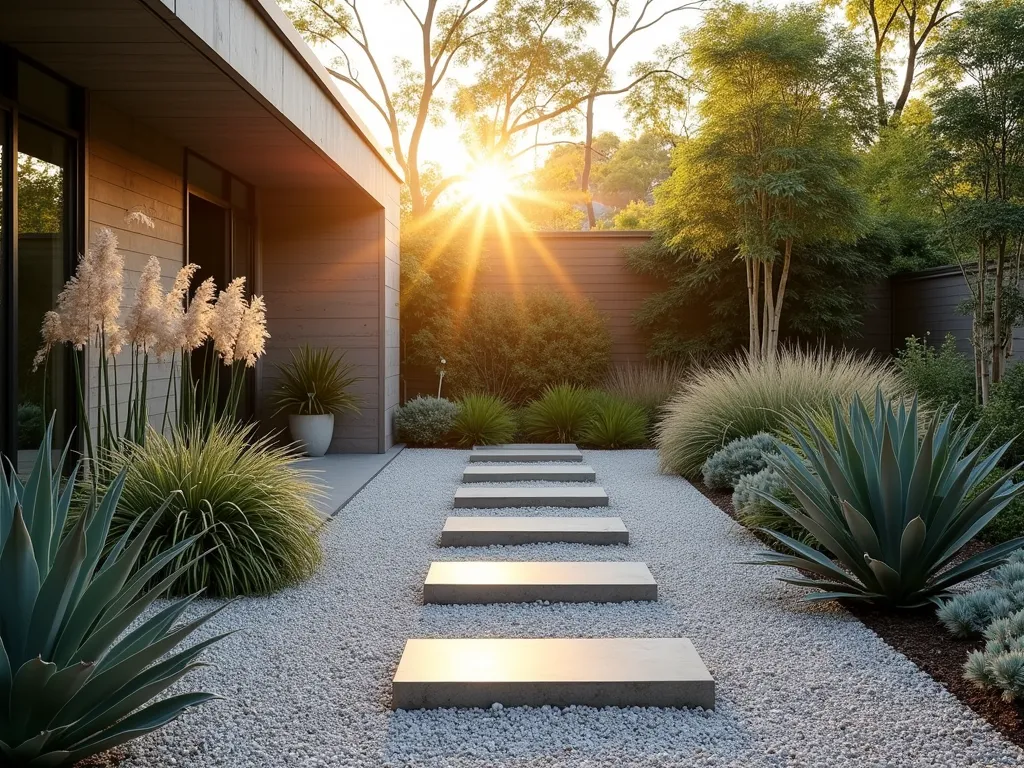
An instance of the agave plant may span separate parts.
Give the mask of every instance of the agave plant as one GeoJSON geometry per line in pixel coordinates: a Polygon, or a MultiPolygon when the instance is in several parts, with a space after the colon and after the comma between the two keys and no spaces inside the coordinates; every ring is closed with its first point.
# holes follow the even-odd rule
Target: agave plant
{"type": "Polygon", "coordinates": [[[183,565],[145,594],[143,588],[152,576],[186,550],[191,540],[170,549],[132,573],[158,514],[140,532],[126,531],[106,557],[100,558],[125,477],[120,474],[101,499],[91,498],[88,511],[62,536],[79,467],[62,486],[61,472],[68,450],[54,472],[51,462],[52,422],[27,480],[23,484],[9,466],[8,480],[0,475],[0,583],[4,588],[0,607],[0,764],[14,766],[66,766],[161,728],[189,708],[218,697],[208,693],[182,693],[148,703],[201,664],[196,661],[202,651],[229,633],[215,636],[172,655],[166,655],[221,609],[176,627],[177,621],[197,595],[169,604],[127,631],[190,564],[183,565]]]}
{"type": "Polygon", "coordinates": [[[918,405],[885,399],[880,389],[876,393],[874,423],[860,398],[853,399],[847,419],[837,403],[832,409],[835,440],[830,440],[813,422],[790,428],[802,456],[790,446],[780,445],[781,456],[766,456],[798,501],[795,507],[766,493],[761,495],[811,534],[833,559],[775,530],[759,529],[788,547],[795,554],[763,553],[757,563],[795,567],[814,575],[783,581],[824,590],[806,596],[812,600],[854,598],[906,608],[941,602],[953,585],[1000,565],[1024,542],[1022,538],[1008,541],[950,567],[958,552],[1024,489],[1024,483],[1012,482],[1013,468],[991,486],[972,495],[971,491],[993,471],[1010,444],[1006,443],[983,459],[983,445],[964,455],[976,429],[954,421],[954,411],[930,415],[926,429],[920,430],[918,405]]]}

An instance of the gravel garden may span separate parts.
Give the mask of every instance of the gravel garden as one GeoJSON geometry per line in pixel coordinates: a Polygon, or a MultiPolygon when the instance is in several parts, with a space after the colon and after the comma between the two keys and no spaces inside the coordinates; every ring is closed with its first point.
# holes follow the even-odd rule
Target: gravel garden
{"type": "MultiPolygon", "coordinates": [[[[421,606],[419,592],[428,562],[439,557],[435,540],[466,462],[466,451],[407,449],[337,515],[324,531],[325,565],[310,581],[272,596],[244,598],[211,621],[203,632],[241,629],[206,652],[208,667],[195,672],[190,683],[226,697],[132,745],[125,766],[447,766],[919,766],[1019,765],[1024,755],[915,666],[840,607],[801,602],[803,590],[776,582],[777,571],[741,565],[764,547],[681,478],[660,474],[655,451],[584,452],[611,497],[611,512],[624,518],[634,538],[628,548],[545,544],[445,552],[445,559],[644,559],[660,583],[657,603],[463,606],[421,606]],[[527,636],[675,636],[691,636],[718,682],[717,711],[567,708],[390,712],[390,680],[406,637],[527,636]]],[[[509,514],[551,514],[551,510],[502,510],[509,514]]],[[[558,514],[589,514],[588,510],[559,510],[558,514]]]]}

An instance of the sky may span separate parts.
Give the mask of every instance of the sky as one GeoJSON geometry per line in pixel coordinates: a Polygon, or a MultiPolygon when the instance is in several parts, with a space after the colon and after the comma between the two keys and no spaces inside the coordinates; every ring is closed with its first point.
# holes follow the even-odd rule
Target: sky
{"type": "MultiPolygon", "coordinates": [[[[391,63],[397,55],[415,60],[420,53],[419,27],[403,4],[390,0],[359,0],[358,7],[368,30],[371,46],[379,63],[388,67],[386,75],[391,75],[391,63]]],[[[632,37],[619,52],[613,62],[613,79],[617,87],[628,82],[628,74],[634,63],[650,58],[657,47],[677,40],[682,29],[699,21],[698,11],[684,11],[667,16],[659,24],[632,37]]],[[[446,174],[460,173],[467,169],[470,159],[460,139],[460,126],[452,120],[444,126],[428,128],[423,141],[425,159],[438,162],[446,174]]],[[[595,106],[595,124],[597,131],[612,131],[624,137],[631,134],[618,97],[610,96],[598,100],[595,106]]],[[[383,118],[353,89],[342,85],[343,91],[383,146],[390,147],[390,140],[383,118]]],[[[587,42],[601,51],[606,45],[606,27],[602,25],[593,29],[587,42]]],[[[657,8],[664,10],[675,4],[670,0],[655,0],[648,16],[657,8]]],[[[525,171],[533,166],[535,154],[531,153],[523,158],[520,170],[525,171]]],[[[455,79],[469,80],[473,73],[464,70],[454,72],[455,79]]],[[[319,47],[316,53],[326,60],[331,56],[331,48],[319,47]]],[[[357,62],[360,73],[374,77],[365,62],[357,62]]],[[[410,0],[413,7],[420,13],[424,4],[421,0],[410,0]]],[[[640,0],[633,0],[632,7],[639,11],[640,0]]],[[[543,164],[544,149],[535,159],[543,164]]]]}

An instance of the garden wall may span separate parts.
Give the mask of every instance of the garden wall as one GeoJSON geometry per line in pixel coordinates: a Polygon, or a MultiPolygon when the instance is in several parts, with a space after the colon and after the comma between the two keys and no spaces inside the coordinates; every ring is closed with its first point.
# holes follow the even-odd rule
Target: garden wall
{"type": "MultiPolygon", "coordinates": [[[[932,343],[939,344],[948,332],[956,338],[958,350],[968,355],[974,355],[971,343],[971,318],[957,311],[958,305],[970,298],[970,291],[959,266],[937,268],[894,277],[890,282],[892,294],[892,349],[900,348],[907,336],[914,335],[920,337],[930,334],[932,343]]],[[[1024,360],[1024,328],[1018,327],[1014,329],[1012,361],[1024,360]]]]}
{"type": "Polygon", "coordinates": [[[597,231],[593,232],[536,232],[511,234],[506,240],[495,236],[485,237],[474,292],[491,292],[512,293],[548,289],[590,298],[605,318],[612,338],[612,363],[642,362],[646,356],[646,345],[642,336],[634,327],[632,317],[645,298],[663,287],[657,281],[634,274],[626,267],[625,250],[645,243],[651,235],[646,232],[597,231]]]}

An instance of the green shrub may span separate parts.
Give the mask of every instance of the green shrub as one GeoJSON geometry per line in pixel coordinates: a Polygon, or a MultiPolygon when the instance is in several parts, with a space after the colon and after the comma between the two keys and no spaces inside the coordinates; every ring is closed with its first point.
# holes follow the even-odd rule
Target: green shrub
{"type": "Polygon", "coordinates": [[[179,652],[173,650],[221,609],[176,625],[197,595],[147,610],[172,587],[181,573],[197,565],[192,538],[166,549],[132,573],[141,554],[151,545],[151,535],[173,500],[164,496],[146,524],[125,532],[104,556],[111,515],[117,515],[124,474],[119,475],[98,498],[93,496],[61,541],[78,471],[77,466],[62,490],[61,465],[51,468],[52,426],[46,431],[28,479],[24,484],[0,472],[0,560],[3,598],[0,602],[0,764],[14,768],[33,766],[67,766],[161,728],[188,709],[218,697],[208,693],[177,693],[151,703],[195,668],[201,652],[229,633],[216,635],[179,652]],[[147,593],[142,590],[152,579],[157,582],[147,593]],[[166,571],[166,578],[157,580],[156,573],[166,571]]]}
{"type": "Polygon", "coordinates": [[[549,386],[566,383],[588,386],[600,380],[608,365],[611,345],[610,336],[604,320],[589,300],[572,298],[558,293],[543,291],[519,296],[489,293],[475,294],[464,313],[458,313],[432,333],[437,335],[432,344],[424,345],[426,358],[417,362],[433,364],[441,357],[447,360],[445,382],[453,394],[488,393],[514,404],[521,404],[537,397],[549,386]]]}
{"type": "Polygon", "coordinates": [[[800,509],[776,498],[771,501],[815,537],[835,562],[778,531],[764,531],[796,554],[763,553],[758,563],[794,567],[814,574],[813,578],[790,578],[788,582],[825,590],[807,595],[806,599],[856,598],[907,609],[941,601],[955,585],[1003,563],[1024,539],[1014,539],[947,568],[960,550],[1024,488],[1006,476],[971,500],[971,491],[997,465],[1006,445],[982,459],[980,448],[964,456],[974,430],[954,420],[954,414],[932,416],[922,431],[916,402],[908,409],[900,399],[886,400],[879,389],[875,403],[875,424],[863,403],[856,398],[846,418],[837,404],[834,409],[834,443],[811,426],[813,443],[793,429],[804,455],[780,444],[781,456],[768,459],[800,501],[800,509]]]}
{"type": "Polygon", "coordinates": [[[635,447],[645,442],[647,438],[647,415],[641,406],[604,393],[595,393],[592,397],[592,414],[590,420],[582,429],[581,439],[584,444],[606,449],[613,449],[635,447]]]}
{"type": "Polygon", "coordinates": [[[1024,365],[1018,363],[1008,369],[1000,382],[994,385],[988,405],[982,410],[979,433],[990,440],[993,444],[999,444],[1011,440],[1015,441],[1002,460],[1005,466],[1013,466],[1024,461],[1024,440],[1013,440],[1024,432],[1024,365]]]}
{"type": "Polygon", "coordinates": [[[516,430],[516,424],[510,407],[498,397],[486,394],[477,394],[464,396],[459,402],[459,412],[454,424],[454,432],[457,442],[462,446],[503,444],[513,442],[516,430]]]}
{"type": "Polygon", "coordinates": [[[834,397],[847,404],[857,393],[871,400],[876,387],[881,386],[885,394],[895,394],[899,389],[895,374],[888,365],[849,352],[782,350],[775,359],[763,360],[737,357],[689,375],[665,407],[665,416],[658,429],[656,441],[663,470],[696,480],[706,459],[733,439],[763,432],[771,433],[781,429],[803,409],[828,408],[834,397]]]}
{"type": "Polygon", "coordinates": [[[983,631],[986,642],[982,650],[971,652],[965,665],[965,678],[973,682],[980,688],[994,688],[1002,692],[1002,699],[1012,701],[1024,695],[1024,609],[1007,617],[995,620],[983,631]]]}
{"type": "Polygon", "coordinates": [[[38,446],[44,437],[45,423],[42,408],[34,403],[27,402],[18,404],[17,413],[17,446],[22,449],[29,449],[38,446]]]}
{"type": "Polygon", "coordinates": [[[782,533],[810,546],[817,546],[812,536],[804,529],[765,498],[767,496],[775,497],[791,505],[796,504],[796,498],[789,490],[781,476],[772,467],[767,467],[755,473],[741,476],[736,482],[732,499],[733,507],[738,521],[749,529],[765,529],[782,533]]]}
{"type": "Polygon", "coordinates": [[[1024,610],[1024,551],[1018,550],[1012,554],[1005,564],[993,570],[991,574],[992,581],[991,586],[956,596],[941,605],[937,613],[938,617],[952,635],[962,638],[968,638],[981,633],[994,620],[1006,618],[1019,611],[1024,610]]]}
{"type": "Polygon", "coordinates": [[[928,344],[928,340],[910,336],[906,340],[904,349],[897,353],[896,367],[905,390],[916,394],[920,400],[934,408],[948,409],[956,405],[964,412],[973,411],[975,400],[975,367],[972,360],[958,351],[955,336],[947,334],[941,346],[937,348],[928,344]]]}
{"type": "MultiPolygon", "coordinates": [[[[240,428],[218,423],[207,435],[196,428],[166,437],[152,430],[144,445],[123,444],[113,455],[109,469],[127,473],[120,505],[112,520],[109,547],[131,527],[147,523],[163,500],[173,495],[168,513],[160,516],[140,558],[146,564],[180,542],[195,537],[182,556],[189,560],[208,553],[183,572],[171,594],[181,594],[204,590],[209,597],[268,593],[308,578],[323,560],[318,534],[322,521],[313,503],[320,489],[312,482],[312,474],[295,463],[297,456],[288,447],[276,447],[270,437],[255,438],[252,427],[240,428]]],[[[169,574],[178,563],[161,570],[159,579],[169,574]]]]}
{"type": "Polygon", "coordinates": [[[442,445],[449,441],[459,413],[458,405],[446,399],[428,396],[418,396],[397,409],[394,418],[394,428],[399,440],[411,446],[433,446],[442,445]]]}
{"type": "Polygon", "coordinates": [[[731,441],[707,459],[702,469],[703,482],[707,487],[716,490],[732,490],[740,478],[746,475],[752,475],[759,472],[768,466],[764,457],[765,453],[774,454],[778,452],[776,439],[765,433],[759,433],[749,437],[742,437],[731,441]]]}
{"type": "Polygon", "coordinates": [[[603,382],[602,389],[609,394],[642,407],[646,412],[650,429],[654,428],[660,419],[662,409],[677,389],[687,370],[687,366],[679,362],[663,361],[650,363],[630,363],[616,366],[610,369],[603,382]]]}
{"type": "Polygon", "coordinates": [[[292,362],[278,367],[281,379],[273,396],[279,412],[301,415],[314,415],[337,414],[347,411],[358,411],[359,398],[349,391],[356,381],[355,366],[344,361],[344,352],[340,356],[328,348],[314,349],[307,344],[292,352],[292,362]]]}
{"type": "Polygon", "coordinates": [[[527,437],[541,442],[564,443],[580,440],[585,429],[593,417],[595,411],[593,393],[575,384],[561,384],[548,387],[539,398],[526,406],[523,419],[524,430],[527,437]]]}

